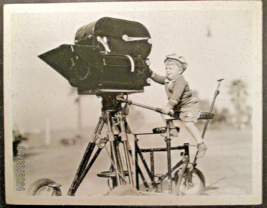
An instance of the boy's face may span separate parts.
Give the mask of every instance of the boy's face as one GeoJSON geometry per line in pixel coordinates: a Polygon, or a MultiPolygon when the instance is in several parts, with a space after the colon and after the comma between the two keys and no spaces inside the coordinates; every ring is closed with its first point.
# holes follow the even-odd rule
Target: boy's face
{"type": "Polygon", "coordinates": [[[178,66],[175,62],[172,61],[168,61],[165,63],[166,75],[169,80],[172,80],[178,77],[182,72],[182,68],[178,66]]]}

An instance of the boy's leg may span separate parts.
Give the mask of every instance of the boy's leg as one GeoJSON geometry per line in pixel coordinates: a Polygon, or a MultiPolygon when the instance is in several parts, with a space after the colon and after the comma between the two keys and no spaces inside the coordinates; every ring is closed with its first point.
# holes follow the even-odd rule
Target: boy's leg
{"type": "Polygon", "coordinates": [[[199,129],[198,129],[194,123],[195,122],[184,122],[184,123],[186,127],[194,138],[198,144],[202,143],[204,142],[202,137],[201,136],[199,129]]]}
{"type": "Polygon", "coordinates": [[[194,123],[195,122],[185,122],[185,125],[186,127],[192,135],[197,142],[197,144],[198,152],[197,157],[203,157],[205,154],[207,150],[207,148],[202,137],[201,136],[200,132],[194,123]]]}

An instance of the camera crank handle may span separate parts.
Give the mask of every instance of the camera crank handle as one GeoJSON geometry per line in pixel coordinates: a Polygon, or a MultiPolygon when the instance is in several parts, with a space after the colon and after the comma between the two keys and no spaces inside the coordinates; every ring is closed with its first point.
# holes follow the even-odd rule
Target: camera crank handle
{"type": "MultiPolygon", "coordinates": [[[[123,98],[119,96],[117,96],[117,100],[121,102],[124,102],[130,105],[133,105],[147,109],[155,111],[159,113],[163,114],[162,110],[164,109],[161,108],[156,108],[142,104],[138,103],[132,101],[127,99],[126,101],[124,98],[123,98]]],[[[168,115],[173,116],[174,112],[175,111],[171,110],[170,111],[168,114],[168,115]]]]}

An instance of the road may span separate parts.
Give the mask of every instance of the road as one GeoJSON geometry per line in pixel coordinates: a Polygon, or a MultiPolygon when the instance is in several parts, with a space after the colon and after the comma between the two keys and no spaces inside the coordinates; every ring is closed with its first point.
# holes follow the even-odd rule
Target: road
{"type": "MultiPolygon", "coordinates": [[[[220,195],[225,195],[252,194],[252,136],[251,129],[239,130],[240,131],[227,127],[219,129],[211,129],[206,134],[205,140],[208,147],[207,154],[202,158],[198,159],[197,166],[204,174],[206,182],[206,186],[203,195],[215,196],[220,195]]],[[[41,178],[49,178],[61,184],[62,195],[66,195],[87,145],[85,138],[84,141],[72,146],[62,145],[58,140],[49,147],[32,147],[26,143],[20,145],[26,145],[25,156],[25,186],[26,190],[33,182],[41,178]]],[[[97,177],[97,173],[108,170],[110,166],[110,161],[107,153],[104,148],[76,193],[76,196],[84,196],[107,193],[109,190],[106,179],[97,177]]],[[[196,151],[195,142],[186,130],[182,128],[178,138],[172,138],[172,146],[180,145],[186,142],[190,142],[191,159],[196,151]]],[[[165,147],[164,138],[158,135],[151,137],[140,137],[139,144],[141,148],[152,147],[165,147]]],[[[155,157],[155,173],[166,173],[167,169],[166,160],[166,153],[158,153],[155,157]]],[[[178,151],[172,151],[172,161],[177,161],[181,158],[178,151]]],[[[163,192],[167,192],[167,181],[163,183],[163,192]]],[[[149,160],[148,155],[144,157],[149,160]]],[[[16,164],[16,157],[13,162],[16,164]]],[[[18,194],[25,194],[25,191],[18,194]]]]}

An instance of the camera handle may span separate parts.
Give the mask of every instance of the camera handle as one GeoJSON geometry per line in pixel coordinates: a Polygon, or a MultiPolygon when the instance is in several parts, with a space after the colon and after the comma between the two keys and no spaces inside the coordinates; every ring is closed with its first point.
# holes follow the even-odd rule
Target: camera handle
{"type": "Polygon", "coordinates": [[[150,44],[152,44],[152,42],[150,38],[148,37],[130,37],[125,34],[125,35],[122,36],[122,39],[127,42],[130,41],[137,41],[148,40],[146,41],[150,44]]]}
{"type": "MultiPolygon", "coordinates": [[[[122,102],[128,103],[129,105],[133,105],[141,107],[147,109],[155,111],[159,113],[163,114],[162,109],[163,108],[157,108],[153,107],[138,103],[134,102],[133,101],[124,99],[119,96],[118,95],[117,100],[118,100],[122,102]]],[[[172,109],[168,115],[173,116],[174,112],[172,109]]]]}

